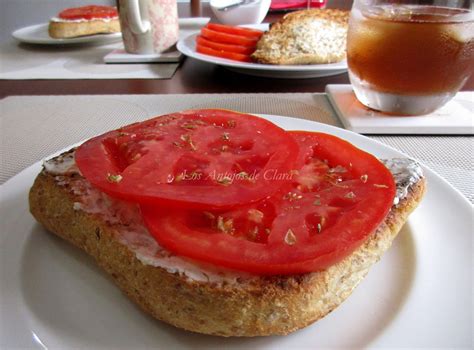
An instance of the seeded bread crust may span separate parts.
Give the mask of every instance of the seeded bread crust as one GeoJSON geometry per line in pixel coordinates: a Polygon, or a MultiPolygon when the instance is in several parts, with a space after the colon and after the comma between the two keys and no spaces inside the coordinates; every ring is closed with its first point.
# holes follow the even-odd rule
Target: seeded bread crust
{"type": "Polygon", "coordinates": [[[270,30],[263,34],[257,45],[256,50],[252,55],[252,59],[259,63],[281,65],[322,64],[338,62],[344,59],[346,55],[346,42],[348,25],[349,11],[335,9],[313,9],[289,13],[271,26],[270,30]]]}
{"type": "Polygon", "coordinates": [[[163,268],[146,265],[137,259],[134,253],[116,239],[113,225],[104,221],[97,215],[74,209],[74,203],[79,200],[69,185],[77,174],[61,179],[61,186],[52,174],[42,171],[37,177],[29,194],[30,210],[33,215],[45,228],[91,255],[100,267],[109,273],[123,292],[146,312],[158,319],[180,328],[194,332],[222,336],[251,336],[285,335],[308,325],[323,317],[343,302],[364,277],[370,268],[389,247],[409,215],[419,203],[425,191],[425,179],[421,180],[409,188],[408,196],[392,209],[384,222],[360,248],[340,262],[323,271],[300,275],[261,277],[236,283],[226,283],[220,284],[190,280],[182,275],[170,273],[163,268]]]}
{"type": "Polygon", "coordinates": [[[79,37],[89,35],[99,34],[116,33],[121,31],[120,26],[118,18],[116,19],[112,19],[105,21],[100,19],[81,22],[64,22],[50,21],[49,24],[48,30],[50,37],[59,39],[79,37]]]}

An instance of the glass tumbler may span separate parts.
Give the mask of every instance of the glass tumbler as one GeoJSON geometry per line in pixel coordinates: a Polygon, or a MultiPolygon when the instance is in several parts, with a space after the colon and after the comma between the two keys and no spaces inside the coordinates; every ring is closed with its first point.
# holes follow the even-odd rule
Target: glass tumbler
{"type": "Polygon", "coordinates": [[[442,106],[452,98],[469,78],[474,69],[474,16],[472,0],[454,0],[412,1],[408,0],[355,0],[352,8],[349,25],[347,53],[350,80],[358,100],[367,107],[390,114],[419,115],[430,113],[442,106]]]}

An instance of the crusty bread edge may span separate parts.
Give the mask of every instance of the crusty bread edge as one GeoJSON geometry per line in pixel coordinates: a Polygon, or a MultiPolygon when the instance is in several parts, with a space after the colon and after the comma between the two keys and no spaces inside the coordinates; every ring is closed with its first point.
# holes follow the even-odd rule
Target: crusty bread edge
{"type": "Polygon", "coordinates": [[[98,216],[73,209],[73,203],[78,200],[67,185],[59,186],[53,176],[43,171],[36,179],[29,195],[30,210],[34,217],[50,231],[90,254],[104,270],[108,272],[126,295],[152,316],[180,328],[195,332],[223,336],[247,336],[284,335],[306,326],[325,316],[347,298],[373,265],[389,247],[410,214],[418,204],[425,192],[425,179],[421,180],[409,189],[408,196],[391,210],[385,221],[367,241],[352,254],[340,262],[323,271],[303,275],[264,277],[235,284],[218,284],[194,281],[180,275],[170,273],[161,268],[145,265],[124,245],[114,238],[114,228],[98,216]]]}
{"type": "Polygon", "coordinates": [[[278,58],[272,57],[257,51],[250,56],[254,61],[262,64],[279,65],[305,65],[322,64],[326,64],[337,63],[343,60],[346,56],[345,51],[341,53],[334,54],[328,55],[324,57],[311,54],[308,54],[291,57],[286,56],[282,56],[278,58]]]}
{"type": "Polygon", "coordinates": [[[51,21],[49,22],[48,31],[50,37],[58,39],[65,38],[71,38],[89,35],[99,34],[116,33],[121,31],[120,24],[118,19],[103,20],[97,19],[98,20],[93,20],[81,22],[65,22],[51,21]]]}

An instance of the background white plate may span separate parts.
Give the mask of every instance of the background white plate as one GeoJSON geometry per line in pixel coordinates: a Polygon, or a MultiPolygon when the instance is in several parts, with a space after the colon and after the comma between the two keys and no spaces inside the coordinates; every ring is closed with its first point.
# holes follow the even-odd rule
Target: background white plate
{"type": "MultiPolygon", "coordinates": [[[[285,337],[270,337],[245,339],[205,336],[179,330],[153,319],[142,312],[120,292],[108,276],[99,269],[88,256],[59,238],[47,233],[28,213],[27,193],[42,165],[38,162],[0,186],[1,209],[0,256],[0,348],[85,348],[132,349],[143,348],[166,349],[266,349],[369,348],[430,347],[449,348],[472,347],[472,207],[462,195],[429,169],[424,169],[428,182],[428,193],[390,249],[345,303],[325,318],[306,328],[285,337]]],[[[322,131],[337,135],[382,158],[404,156],[399,152],[358,134],[326,125],[298,119],[273,116],[265,116],[286,129],[322,131]]]]}
{"type": "MultiPolygon", "coordinates": [[[[196,33],[178,41],[177,48],[185,55],[204,62],[220,65],[230,70],[245,74],[264,77],[279,78],[292,78],[296,79],[321,77],[334,75],[344,73],[347,69],[347,64],[346,60],[337,63],[329,64],[305,65],[273,65],[253,63],[242,62],[206,55],[196,52],[196,48],[195,39],[198,34],[196,33]]],[[[247,27],[263,30],[268,30],[268,24],[248,26],[247,27]]]]}
{"type": "Polygon", "coordinates": [[[109,43],[119,41],[121,40],[121,33],[102,34],[92,35],[66,39],[59,39],[51,38],[48,33],[48,23],[43,23],[22,28],[15,30],[12,34],[13,37],[19,41],[25,43],[33,44],[56,45],[60,45],[84,43],[109,43]]]}

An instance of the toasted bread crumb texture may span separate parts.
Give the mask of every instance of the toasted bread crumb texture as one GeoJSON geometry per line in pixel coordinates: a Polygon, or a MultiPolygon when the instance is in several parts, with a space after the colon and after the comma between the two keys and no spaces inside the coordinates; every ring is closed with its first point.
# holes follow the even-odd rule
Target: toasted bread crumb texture
{"type": "Polygon", "coordinates": [[[286,15],[278,22],[274,23],[268,32],[264,34],[258,43],[256,51],[252,55],[252,59],[261,63],[282,65],[283,64],[293,65],[302,64],[321,64],[338,62],[345,58],[348,21],[348,11],[332,9],[314,9],[294,12],[286,15]]]}
{"type": "Polygon", "coordinates": [[[121,31],[118,18],[113,19],[102,20],[100,19],[87,21],[73,22],[66,22],[50,21],[49,23],[48,30],[50,37],[58,39],[71,38],[89,35],[99,34],[116,33],[121,31]]]}
{"type": "MultiPolygon", "coordinates": [[[[287,334],[310,324],[326,315],[347,298],[372,266],[389,247],[409,214],[421,199],[425,188],[424,179],[410,187],[408,196],[392,209],[385,221],[366,243],[341,262],[323,271],[303,275],[264,277],[243,280],[239,283],[219,283],[194,281],[178,273],[171,273],[162,268],[143,264],[129,248],[117,239],[114,225],[106,222],[98,215],[74,209],[78,199],[65,180],[59,186],[54,176],[43,171],[38,175],[30,192],[30,210],[34,217],[50,231],[70,242],[92,256],[102,268],[111,275],[119,287],[147,313],[174,326],[195,332],[223,336],[255,336],[287,334]]],[[[81,175],[75,174],[71,178],[81,175]]]]}

